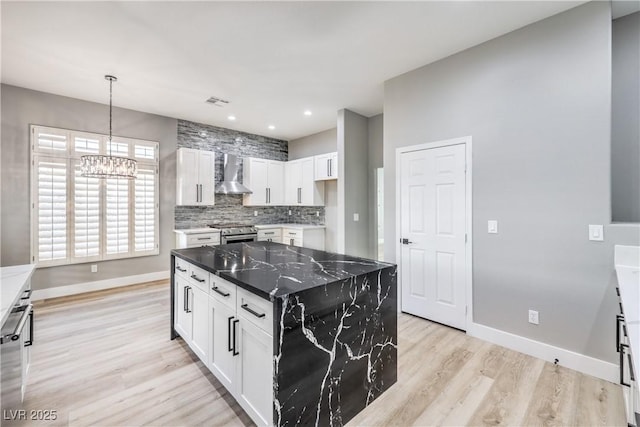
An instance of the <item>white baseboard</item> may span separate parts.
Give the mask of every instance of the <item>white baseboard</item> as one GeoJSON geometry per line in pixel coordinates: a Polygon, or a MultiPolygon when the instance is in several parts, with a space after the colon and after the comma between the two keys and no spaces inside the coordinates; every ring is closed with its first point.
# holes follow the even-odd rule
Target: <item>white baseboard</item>
{"type": "Polygon", "coordinates": [[[33,301],[78,294],[95,291],[113,288],[148,282],[167,279],[170,277],[169,271],[161,271],[150,273],[128,276],[70,285],[38,290],[34,290],[32,296],[33,301]]]}
{"type": "Polygon", "coordinates": [[[548,361],[553,363],[556,358],[559,360],[559,365],[602,379],[615,383],[619,383],[619,369],[618,365],[558,347],[554,346],[483,325],[476,323],[472,323],[470,328],[467,329],[467,334],[474,337],[532,356],[548,361]]]}

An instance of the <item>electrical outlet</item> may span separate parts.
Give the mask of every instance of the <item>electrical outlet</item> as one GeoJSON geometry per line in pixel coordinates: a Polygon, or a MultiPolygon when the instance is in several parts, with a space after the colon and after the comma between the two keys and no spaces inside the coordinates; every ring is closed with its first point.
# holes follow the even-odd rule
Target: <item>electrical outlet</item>
{"type": "Polygon", "coordinates": [[[359,213],[354,213],[353,216],[353,221],[355,222],[359,221],[359,213]]]}
{"type": "Polygon", "coordinates": [[[292,215],[292,211],[290,209],[288,212],[289,217],[290,216],[292,215]]]}
{"type": "Polygon", "coordinates": [[[316,211],[316,216],[319,217],[320,216],[320,212],[318,211],[316,211]]]}
{"type": "Polygon", "coordinates": [[[257,217],[258,216],[258,212],[256,209],[254,212],[254,217],[257,217]]]}
{"type": "Polygon", "coordinates": [[[498,221],[496,220],[488,220],[488,233],[493,234],[497,234],[498,232],[498,221]]]}
{"type": "Polygon", "coordinates": [[[539,324],[539,315],[538,311],[533,310],[529,310],[528,315],[528,319],[529,323],[531,323],[537,325],[539,324]]]}
{"type": "Polygon", "coordinates": [[[93,273],[97,273],[98,271],[98,265],[96,264],[92,264],[91,267],[91,272],[93,273]]]}

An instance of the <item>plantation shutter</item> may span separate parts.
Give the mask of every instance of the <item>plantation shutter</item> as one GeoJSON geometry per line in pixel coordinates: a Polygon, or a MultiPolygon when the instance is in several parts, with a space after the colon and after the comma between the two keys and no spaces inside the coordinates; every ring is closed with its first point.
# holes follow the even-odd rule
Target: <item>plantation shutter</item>
{"type": "Polygon", "coordinates": [[[37,195],[34,204],[36,208],[34,218],[38,226],[34,227],[37,233],[34,243],[37,249],[38,261],[50,261],[63,259],[67,258],[67,242],[68,238],[67,219],[67,205],[68,201],[67,188],[67,161],[62,159],[43,157],[34,157],[34,169],[37,179],[34,190],[37,195]]]}
{"type": "Polygon", "coordinates": [[[144,166],[139,166],[137,178],[135,181],[135,214],[134,218],[135,246],[135,251],[150,251],[156,249],[156,177],[155,167],[144,166]]]}
{"type": "Polygon", "coordinates": [[[31,256],[38,267],[43,267],[154,255],[159,254],[159,185],[158,172],[159,162],[157,142],[115,136],[111,145],[106,135],[32,125],[30,129],[31,163],[31,199],[32,205],[31,256]],[[138,178],[134,180],[87,178],[81,176],[81,156],[88,154],[110,154],[114,156],[133,156],[138,162],[138,178]]]}
{"type": "Polygon", "coordinates": [[[86,178],[81,176],[81,166],[79,161],[75,161],[74,190],[74,202],[73,206],[74,218],[74,256],[77,258],[96,257],[100,255],[100,180],[97,178],[86,178]]]}
{"type": "Polygon", "coordinates": [[[109,254],[129,253],[129,180],[123,179],[106,179],[106,203],[105,207],[106,233],[106,253],[109,254]]]}

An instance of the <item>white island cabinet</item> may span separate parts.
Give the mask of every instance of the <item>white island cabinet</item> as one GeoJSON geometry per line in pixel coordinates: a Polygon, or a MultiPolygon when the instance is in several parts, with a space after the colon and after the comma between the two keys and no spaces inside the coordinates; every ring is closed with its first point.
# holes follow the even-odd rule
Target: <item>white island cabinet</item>
{"type": "Polygon", "coordinates": [[[175,296],[174,328],[199,358],[234,397],[257,425],[262,426],[272,425],[273,416],[273,308],[272,303],[248,292],[221,278],[175,256],[175,270],[174,274],[175,296]]]}

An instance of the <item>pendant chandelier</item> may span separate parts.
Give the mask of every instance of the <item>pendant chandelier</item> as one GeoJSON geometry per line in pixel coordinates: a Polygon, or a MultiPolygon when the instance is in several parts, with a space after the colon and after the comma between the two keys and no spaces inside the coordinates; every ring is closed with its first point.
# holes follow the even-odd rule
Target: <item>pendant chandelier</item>
{"type": "Polygon", "coordinates": [[[87,155],[81,156],[81,176],[85,177],[100,178],[114,178],[135,179],[137,174],[137,164],[136,160],[130,158],[111,155],[112,139],[112,90],[113,82],[117,81],[116,77],[106,74],[105,79],[109,81],[110,92],[109,109],[109,138],[108,143],[109,151],[109,155],[87,155]]]}

